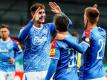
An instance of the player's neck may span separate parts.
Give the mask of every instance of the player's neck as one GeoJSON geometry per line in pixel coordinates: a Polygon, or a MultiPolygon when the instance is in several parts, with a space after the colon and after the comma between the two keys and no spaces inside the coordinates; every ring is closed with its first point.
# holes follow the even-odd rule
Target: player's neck
{"type": "Polygon", "coordinates": [[[44,25],[41,23],[40,23],[35,22],[34,25],[39,28],[40,28],[44,25]]]}
{"type": "Polygon", "coordinates": [[[59,32],[57,33],[65,35],[69,34],[67,30],[66,32],[59,32]]]}
{"type": "Polygon", "coordinates": [[[89,28],[93,28],[97,26],[96,22],[95,24],[93,24],[89,23],[87,26],[87,30],[89,28]]]}
{"type": "Polygon", "coordinates": [[[10,38],[2,38],[2,41],[6,41],[10,38]]]}

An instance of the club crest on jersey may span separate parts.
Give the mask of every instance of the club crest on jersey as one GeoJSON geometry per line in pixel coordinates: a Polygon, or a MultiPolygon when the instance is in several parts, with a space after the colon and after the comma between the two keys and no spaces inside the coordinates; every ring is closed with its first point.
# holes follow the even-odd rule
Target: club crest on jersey
{"type": "Polygon", "coordinates": [[[85,38],[85,41],[89,42],[90,41],[89,38],[85,38]]]}

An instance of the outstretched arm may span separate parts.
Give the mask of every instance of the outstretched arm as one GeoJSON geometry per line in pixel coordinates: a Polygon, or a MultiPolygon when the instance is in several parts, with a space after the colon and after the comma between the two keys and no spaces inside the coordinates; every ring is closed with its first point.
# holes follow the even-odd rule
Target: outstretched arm
{"type": "Polygon", "coordinates": [[[77,51],[83,54],[85,53],[87,49],[90,45],[88,42],[84,41],[83,40],[80,44],[73,42],[75,41],[71,38],[74,38],[70,35],[67,35],[57,34],[56,39],[60,40],[64,40],[65,41],[73,48],[77,51]]]}
{"type": "Polygon", "coordinates": [[[64,39],[70,46],[79,52],[83,54],[84,54],[89,46],[90,46],[87,42],[83,41],[79,44],[78,43],[74,43],[72,40],[72,36],[66,36],[64,39]]]}

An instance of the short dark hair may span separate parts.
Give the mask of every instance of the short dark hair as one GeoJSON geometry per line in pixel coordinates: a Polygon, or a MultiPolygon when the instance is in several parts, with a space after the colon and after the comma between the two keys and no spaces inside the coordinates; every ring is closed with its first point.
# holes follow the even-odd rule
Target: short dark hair
{"type": "Polygon", "coordinates": [[[55,21],[56,30],[61,31],[59,32],[63,32],[67,31],[67,27],[69,23],[69,21],[66,16],[63,16],[59,15],[61,16],[56,15],[54,19],[55,21]]]}
{"type": "Polygon", "coordinates": [[[86,15],[88,19],[89,19],[92,24],[98,22],[97,18],[99,17],[100,13],[98,9],[94,7],[87,7],[85,10],[86,15]]]}
{"type": "Polygon", "coordinates": [[[35,12],[40,6],[41,9],[45,9],[45,5],[41,3],[37,3],[33,4],[30,8],[30,11],[33,12],[35,12]]]}
{"type": "Polygon", "coordinates": [[[1,24],[0,29],[3,28],[7,28],[9,31],[9,26],[6,24],[1,24]]]}

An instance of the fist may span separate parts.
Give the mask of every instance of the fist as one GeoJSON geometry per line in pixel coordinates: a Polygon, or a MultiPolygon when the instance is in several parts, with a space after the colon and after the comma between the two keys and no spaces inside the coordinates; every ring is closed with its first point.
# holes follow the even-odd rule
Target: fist
{"type": "Polygon", "coordinates": [[[15,60],[11,57],[9,60],[10,64],[14,64],[15,60]]]}

